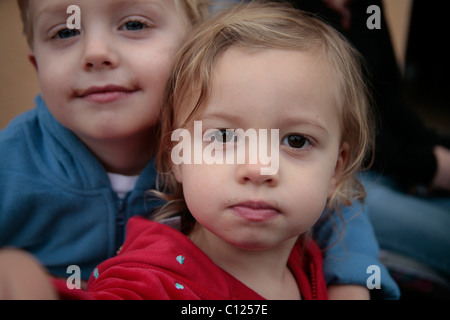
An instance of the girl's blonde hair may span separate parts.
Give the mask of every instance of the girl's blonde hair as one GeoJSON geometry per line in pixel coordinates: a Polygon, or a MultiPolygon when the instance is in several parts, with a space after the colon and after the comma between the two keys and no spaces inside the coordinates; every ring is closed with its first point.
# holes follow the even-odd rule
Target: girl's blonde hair
{"type": "MultiPolygon", "coordinates": [[[[188,25],[195,26],[202,22],[209,16],[209,12],[210,0],[173,0],[177,9],[185,16],[187,21],[188,25]]],[[[33,44],[33,34],[32,23],[31,18],[29,14],[29,0],[17,0],[20,11],[23,24],[23,31],[27,38],[28,43],[31,48],[33,44]]]]}
{"type": "Polygon", "coordinates": [[[267,3],[260,1],[254,1],[250,3],[235,6],[220,13],[197,28],[179,53],[173,74],[168,83],[165,108],[162,113],[162,139],[157,158],[157,164],[160,172],[158,185],[162,186],[160,194],[167,202],[157,215],[158,219],[166,218],[182,212],[182,226],[187,227],[184,231],[188,233],[194,222],[187,210],[182,193],[182,187],[175,179],[171,171],[173,164],[171,160],[171,151],[173,144],[171,134],[176,128],[186,128],[203,110],[210,94],[213,69],[217,61],[226,50],[236,46],[250,48],[312,51],[320,55],[334,70],[340,95],[337,102],[341,117],[342,141],[349,144],[348,158],[342,177],[328,203],[329,210],[335,210],[365,196],[364,189],[357,179],[356,174],[366,162],[368,152],[373,146],[373,126],[371,121],[369,100],[361,66],[361,58],[358,52],[334,29],[310,14],[297,10],[286,4],[267,3]],[[186,108],[191,108],[188,116],[183,123],[179,123],[179,113],[186,113],[186,108]]]}

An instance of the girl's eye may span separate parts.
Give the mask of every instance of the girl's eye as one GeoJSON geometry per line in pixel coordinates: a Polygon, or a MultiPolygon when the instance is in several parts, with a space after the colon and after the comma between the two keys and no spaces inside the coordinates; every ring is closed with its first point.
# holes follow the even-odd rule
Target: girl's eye
{"type": "Polygon", "coordinates": [[[310,142],[308,138],[304,136],[296,134],[293,134],[286,137],[282,140],[282,144],[283,144],[295,149],[301,149],[309,146],[310,142]]]}
{"type": "Polygon", "coordinates": [[[122,26],[121,30],[134,31],[138,31],[143,29],[146,28],[146,25],[139,21],[133,20],[127,22],[122,26]]]}
{"type": "Polygon", "coordinates": [[[217,129],[212,136],[213,139],[218,142],[226,144],[227,143],[234,142],[237,140],[237,136],[235,135],[233,131],[225,129],[217,129]]]}
{"type": "Polygon", "coordinates": [[[67,39],[73,37],[74,37],[80,34],[80,32],[79,30],[66,28],[61,30],[56,33],[55,38],[62,39],[67,39]]]}

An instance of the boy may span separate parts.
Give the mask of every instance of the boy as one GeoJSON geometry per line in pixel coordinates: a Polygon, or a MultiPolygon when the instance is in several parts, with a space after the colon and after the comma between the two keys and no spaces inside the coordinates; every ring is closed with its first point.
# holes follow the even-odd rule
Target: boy
{"type": "Polygon", "coordinates": [[[151,160],[154,156],[159,111],[161,107],[164,88],[171,71],[173,58],[191,27],[203,19],[206,13],[208,0],[177,1],[149,0],[62,1],[52,0],[29,1],[19,0],[31,51],[29,57],[37,71],[42,93],[36,100],[36,108],[14,120],[0,135],[0,149],[3,156],[0,162],[0,246],[11,246],[23,248],[33,253],[54,275],[67,276],[67,267],[74,264],[81,268],[81,278],[87,279],[93,268],[100,261],[114,255],[123,242],[125,222],[132,216],[145,213],[147,207],[143,194],[154,185],[155,173],[151,160]],[[81,9],[81,29],[69,29],[67,25],[67,7],[75,4],[81,9]]]}

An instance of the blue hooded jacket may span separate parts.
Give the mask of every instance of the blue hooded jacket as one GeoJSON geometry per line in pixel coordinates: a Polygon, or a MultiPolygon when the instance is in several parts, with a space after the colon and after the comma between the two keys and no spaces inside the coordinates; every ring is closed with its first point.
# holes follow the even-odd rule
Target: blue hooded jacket
{"type": "Polygon", "coordinates": [[[80,266],[82,278],[87,279],[94,268],[102,261],[114,255],[123,242],[126,222],[131,216],[147,214],[157,203],[145,197],[146,191],[155,187],[156,172],[151,161],[142,172],[133,191],[128,194],[125,199],[120,200],[112,189],[105,169],[81,141],[70,131],[61,125],[49,112],[42,98],[36,97],[36,108],[17,117],[0,134],[0,247],[18,247],[31,252],[54,274],[60,276],[68,276],[67,269],[70,265],[80,266]]]}

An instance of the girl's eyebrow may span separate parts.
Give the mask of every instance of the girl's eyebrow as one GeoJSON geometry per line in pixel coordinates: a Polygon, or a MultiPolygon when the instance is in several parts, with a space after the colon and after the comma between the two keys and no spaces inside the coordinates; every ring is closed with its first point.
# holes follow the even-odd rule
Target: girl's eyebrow
{"type": "MultiPolygon", "coordinates": [[[[280,128],[284,127],[307,126],[315,128],[321,131],[325,134],[329,135],[329,132],[324,124],[317,118],[308,116],[298,115],[292,115],[286,116],[280,115],[279,122],[280,128]]],[[[238,124],[244,120],[241,116],[225,112],[220,111],[213,111],[215,112],[206,113],[200,117],[200,121],[207,121],[222,120],[234,124],[238,124]]]]}
{"type": "Polygon", "coordinates": [[[224,112],[218,111],[219,112],[215,112],[205,113],[205,115],[202,115],[201,118],[202,121],[215,120],[225,120],[230,122],[235,123],[243,119],[242,118],[236,115],[224,112]]]}
{"type": "Polygon", "coordinates": [[[314,127],[328,134],[328,131],[325,125],[317,118],[306,116],[301,116],[291,115],[288,117],[281,117],[280,119],[280,123],[284,126],[293,126],[304,125],[314,127]]]}

